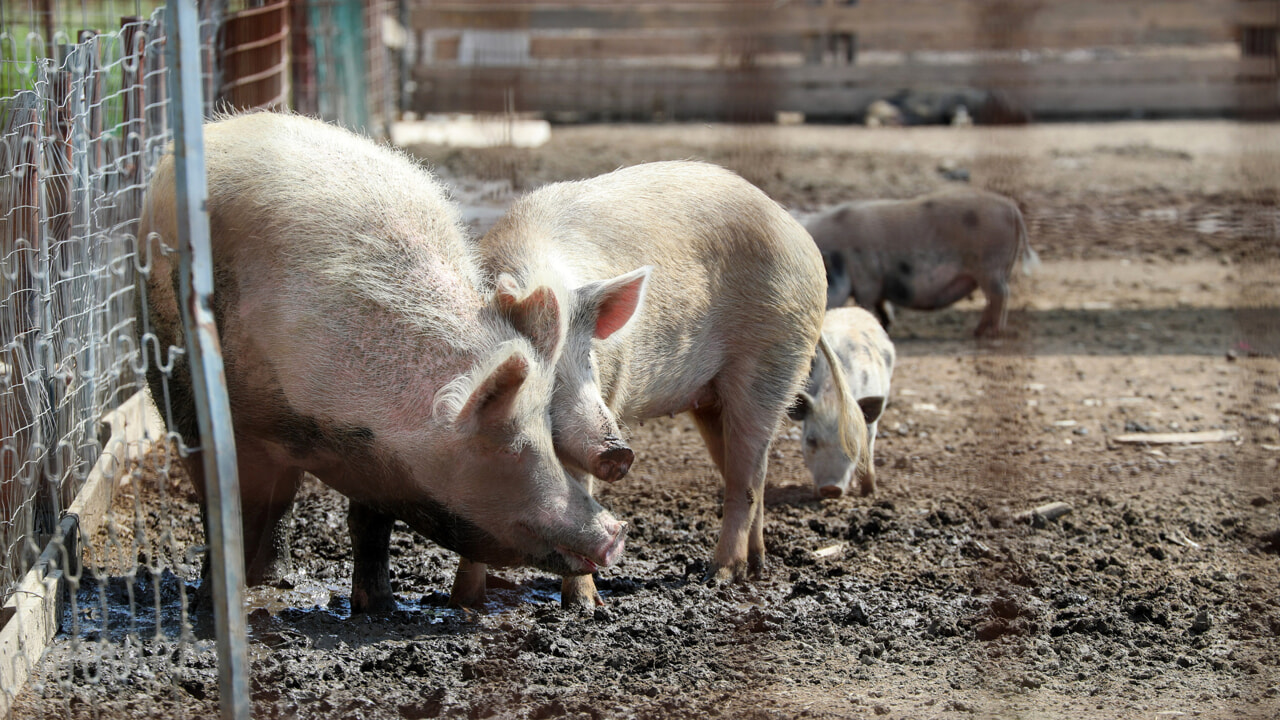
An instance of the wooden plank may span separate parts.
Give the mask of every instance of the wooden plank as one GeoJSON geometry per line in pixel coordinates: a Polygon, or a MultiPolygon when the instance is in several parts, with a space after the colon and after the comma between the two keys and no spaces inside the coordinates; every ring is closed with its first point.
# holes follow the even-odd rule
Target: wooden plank
{"type": "Polygon", "coordinates": [[[996,63],[965,65],[834,66],[764,67],[745,72],[729,68],[668,68],[606,64],[518,68],[419,67],[415,74],[420,89],[415,97],[415,111],[501,112],[511,90],[518,110],[645,118],[650,111],[668,118],[719,118],[729,106],[737,113],[766,117],[779,110],[803,112],[814,117],[859,116],[870,102],[909,88],[1000,90],[1037,117],[1266,111],[1277,107],[1279,86],[1265,78],[1252,80],[1242,74],[1240,61],[1223,59],[1197,60],[1139,58],[1091,62],[996,63]]]}
{"type": "Polygon", "coordinates": [[[135,393],[115,410],[106,414],[102,420],[111,427],[111,435],[84,485],[64,514],[76,518],[82,536],[95,537],[112,501],[115,483],[111,481],[118,476],[129,457],[137,457],[145,451],[144,442],[164,441],[165,429],[163,421],[150,397],[149,391],[145,389],[135,393]]]}
{"type": "Polygon", "coordinates": [[[14,700],[57,632],[66,575],[79,572],[79,550],[82,538],[94,536],[110,503],[114,482],[128,454],[139,451],[144,438],[164,438],[163,423],[145,391],[139,391],[102,419],[112,427],[111,436],[77,496],[63,516],[59,526],[60,531],[45,549],[37,563],[25,576],[0,613],[0,717],[7,717],[14,700]]]}
{"type": "Polygon", "coordinates": [[[1240,0],[1236,6],[1232,24],[1263,27],[1280,25],[1280,4],[1275,0],[1240,0]]]}
{"type": "Polygon", "coordinates": [[[60,575],[46,575],[41,567],[29,571],[5,605],[0,618],[5,621],[0,630],[0,716],[7,717],[17,694],[22,688],[57,630],[57,600],[60,575]]]}
{"type": "MultiPolygon", "coordinates": [[[[516,3],[504,2],[436,3],[414,7],[410,22],[415,30],[507,29],[566,35],[563,41],[570,53],[581,53],[595,35],[699,30],[708,34],[749,31],[764,35],[802,37],[854,32],[862,50],[935,51],[1029,48],[1062,48],[1146,44],[1202,44],[1232,41],[1242,13],[1239,0],[1091,0],[1069,3],[1011,2],[1007,0],[864,0],[852,6],[828,5],[752,3],[516,3]]],[[[1255,8],[1246,14],[1260,15],[1255,8]]]]}
{"type": "Polygon", "coordinates": [[[1238,435],[1235,431],[1221,430],[1173,433],[1135,433],[1112,436],[1111,441],[1122,444],[1139,444],[1160,445],[1183,444],[1200,444],[1226,442],[1230,442],[1238,439],[1238,435]]]}

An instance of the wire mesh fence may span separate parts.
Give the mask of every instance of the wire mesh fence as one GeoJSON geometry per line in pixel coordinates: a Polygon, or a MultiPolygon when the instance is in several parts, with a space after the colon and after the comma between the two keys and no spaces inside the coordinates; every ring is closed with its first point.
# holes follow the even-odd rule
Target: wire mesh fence
{"type": "MultiPolygon", "coordinates": [[[[145,302],[137,283],[151,264],[134,231],[148,176],[171,141],[163,10],[142,19],[111,3],[90,4],[96,12],[59,16],[46,3],[28,7],[25,15],[6,9],[0,69],[7,93],[0,105],[3,215],[0,219],[0,338],[0,536],[4,558],[0,579],[5,608],[4,658],[0,672],[0,707],[9,708],[48,638],[59,625],[69,639],[53,652],[67,653],[30,691],[61,698],[64,705],[97,708],[104,689],[155,662],[217,664],[196,638],[188,614],[188,584],[199,577],[199,514],[183,502],[189,492],[174,461],[193,450],[177,432],[168,432],[141,393],[149,365],[169,373],[182,349],[160,346],[138,312],[145,302]],[[31,613],[23,606],[51,593],[64,593],[60,617],[47,608],[31,613]],[[65,21],[92,23],[99,29],[77,31],[72,43],[65,21]],[[138,651],[143,643],[165,642],[165,652],[138,651]],[[117,29],[99,31],[114,18],[117,29]]],[[[215,18],[208,14],[202,27],[211,34],[215,18]]],[[[160,397],[161,412],[168,414],[168,398],[160,397]]]]}
{"type": "MultiPolygon", "coordinates": [[[[226,665],[225,648],[215,648],[210,582],[201,575],[206,541],[197,494],[180,461],[201,448],[178,430],[174,410],[191,404],[189,384],[170,385],[174,375],[186,373],[185,350],[160,341],[148,322],[146,281],[155,243],[136,234],[149,176],[175,140],[174,24],[158,2],[24,3],[0,8],[0,261],[0,606],[0,716],[23,712],[19,691],[30,709],[61,706],[67,716],[109,716],[137,699],[128,690],[139,677],[169,676],[174,697],[147,697],[148,708],[167,707],[172,718],[216,713],[219,669],[226,665]]],[[[315,0],[191,3],[197,12],[202,116],[239,109],[295,107],[348,126],[383,133],[393,111],[395,83],[379,21],[395,4],[315,0]]],[[[163,247],[174,250],[180,238],[161,238],[163,247]]]]}

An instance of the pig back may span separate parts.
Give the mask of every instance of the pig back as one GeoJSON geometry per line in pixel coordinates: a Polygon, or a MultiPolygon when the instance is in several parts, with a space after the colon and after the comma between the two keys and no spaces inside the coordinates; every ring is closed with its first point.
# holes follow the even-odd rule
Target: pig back
{"type": "MultiPolygon", "coordinates": [[[[889,383],[896,357],[895,349],[887,333],[875,316],[860,307],[851,306],[828,309],[823,324],[823,332],[841,361],[854,399],[877,395],[888,395],[889,383]]],[[[827,364],[820,357],[815,360],[808,391],[812,394],[821,395],[827,404],[835,405],[834,387],[827,364]]]]}
{"type": "MultiPolygon", "coordinates": [[[[475,348],[493,340],[480,331],[480,275],[453,208],[438,183],[401,154],[324,123],[294,115],[259,113],[228,117],[205,126],[208,199],[215,280],[213,307],[223,345],[229,391],[239,432],[279,431],[281,414],[325,418],[339,425],[395,431],[386,424],[423,411],[390,406],[377,399],[432,397],[437,386],[464,372],[475,348]]],[[[148,285],[152,322],[161,345],[183,345],[176,295],[176,255],[161,253],[159,245],[176,246],[172,157],[165,158],[152,181],[141,236],[151,235],[153,266],[148,285]]]]}
{"type": "Polygon", "coordinates": [[[645,399],[675,395],[704,385],[727,361],[728,355],[759,353],[766,347],[796,344],[799,335],[804,356],[810,354],[818,336],[825,299],[825,280],[821,257],[805,229],[763,192],[729,170],[698,162],[656,162],[629,167],[588,180],[549,185],[524,197],[484,240],[485,265],[500,273],[538,264],[538,254],[562,271],[571,285],[610,278],[646,265],[654,266],[641,312],[626,332],[594,344],[603,396],[628,399],[624,407],[610,406],[624,416],[643,415],[645,399]]]}

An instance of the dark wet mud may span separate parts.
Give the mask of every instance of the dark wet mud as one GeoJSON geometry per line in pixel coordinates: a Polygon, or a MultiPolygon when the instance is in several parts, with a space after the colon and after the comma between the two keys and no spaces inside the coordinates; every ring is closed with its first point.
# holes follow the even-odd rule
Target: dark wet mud
{"type": "MultiPolygon", "coordinates": [[[[343,498],[314,482],[306,486],[293,518],[295,572],[285,584],[251,591],[249,614],[253,712],[259,718],[1280,718],[1280,315],[1268,235],[1196,234],[1194,224],[1169,231],[1134,210],[1131,222],[1114,221],[1057,246],[1031,236],[1046,263],[1014,289],[1013,335],[992,344],[972,341],[982,297],[938,313],[901,313],[892,333],[900,358],[876,450],[881,490],[871,498],[814,499],[794,425],[783,425],[773,447],[766,498],[767,577],[757,582],[711,588],[702,581],[720,528],[721,483],[690,420],[679,416],[629,428],[637,460],[627,478],[598,492],[604,504],[632,525],[624,558],[596,580],[607,605],[591,612],[560,609],[558,578],[525,569],[495,570],[484,611],[466,614],[445,607],[457,558],[398,526],[391,549],[397,611],[353,617],[349,609],[350,557],[343,498]],[[1121,434],[1228,430],[1230,440],[1192,445],[1123,444],[1121,434]],[[1051,520],[1029,511],[1059,501],[1071,510],[1051,520]]],[[[122,552],[150,559],[157,572],[101,563],[102,582],[86,572],[62,634],[13,712],[19,718],[215,717],[219,697],[211,613],[200,595],[191,547],[203,543],[191,493],[177,480],[163,497],[138,486],[117,498],[122,518],[167,541],[122,552]]],[[[1046,161],[1060,176],[1026,173],[1041,217],[1081,218],[1080,197],[1108,195],[1111,207],[1216,207],[1212,190],[1255,202],[1273,190],[1247,171],[1194,179],[1175,171],[1188,161],[1180,153],[1115,153],[1103,131],[1074,157],[1096,173],[1088,183],[1053,155],[1046,161]]],[[[938,157],[849,150],[894,189],[911,177],[932,178],[938,157]]],[[[811,156],[782,150],[764,157],[765,177],[801,193],[789,179],[823,170],[811,156]]],[[[658,156],[677,150],[637,129],[628,148],[658,156]]],[[[491,183],[462,157],[440,155],[433,160],[491,183]]],[[[806,197],[817,206],[838,190],[816,180],[806,197]]],[[[582,141],[582,167],[613,160],[582,141]]],[[[541,177],[505,155],[493,170],[541,177]]],[[[570,150],[561,147],[538,162],[571,164],[570,150]]],[[[973,162],[976,182],[996,161],[984,155],[973,162]]],[[[1192,152],[1202,167],[1236,167],[1192,152]]],[[[1249,205],[1226,209],[1256,221],[1249,205]]]]}

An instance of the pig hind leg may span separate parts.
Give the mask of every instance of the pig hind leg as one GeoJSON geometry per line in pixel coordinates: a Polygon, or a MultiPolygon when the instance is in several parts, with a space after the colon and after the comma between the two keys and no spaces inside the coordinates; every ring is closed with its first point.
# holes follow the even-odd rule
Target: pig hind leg
{"type": "Polygon", "coordinates": [[[975,333],[977,337],[992,337],[997,336],[1003,332],[1007,321],[1007,307],[1009,295],[1009,288],[1007,280],[1002,277],[989,279],[981,286],[987,302],[975,333]]]}
{"type": "MultiPolygon", "coordinates": [[[[708,579],[717,582],[761,577],[764,565],[763,510],[763,495],[772,430],[777,421],[765,423],[752,420],[764,416],[756,407],[724,407],[702,408],[694,412],[695,420],[713,459],[721,471],[725,482],[723,516],[721,533],[708,579]]],[[[786,403],[779,405],[776,415],[780,418],[786,403]]]]}

